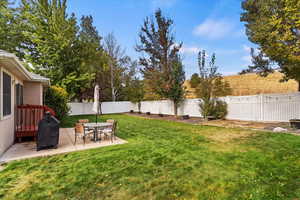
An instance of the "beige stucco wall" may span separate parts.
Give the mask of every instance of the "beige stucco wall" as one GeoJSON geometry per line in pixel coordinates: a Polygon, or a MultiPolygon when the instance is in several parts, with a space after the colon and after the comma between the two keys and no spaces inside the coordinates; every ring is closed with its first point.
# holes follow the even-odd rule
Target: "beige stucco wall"
{"type": "Polygon", "coordinates": [[[6,119],[0,120],[0,156],[13,144],[14,140],[14,115],[12,115],[12,116],[6,119]]]}
{"type": "Polygon", "coordinates": [[[7,69],[0,65],[0,106],[0,152],[0,156],[13,144],[14,140],[14,119],[15,109],[14,111],[15,105],[15,85],[18,83],[23,84],[23,81],[21,80],[7,69]],[[12,104],[11,115],[7,116],[2,116],[2,111],[3,109],[2,98],[3,100],[2,93],[2,73],[4,71],[10,75],[12,79],[12,87],[11,85],[12,92],[11,90],[12,97],[11,99],[12,101],[11,106],[12,104]]]}
{"type": "Polygon", "coordinates": [[[40,78],[39,77],[29,73],[14,56],[8,53],[2,52],[0,54],[0,156],[13,144],[15,137],[14,131],[15,127],[16,101],[15,103],[15,86],[19,83],[23,85],[23,104],[43,105],[43,87],[42,83],[34,82],[36,77],[40,78]],[[11,114],[3,117],[3,107],[4,109],[3,100],[3,72],[5,72],[11,76],[11,114]]]}
{"type": "Polygon", "coordinates": [[[34,82],[24,82],[24,86],[23,91],[24,97],[23,102],[24,100],[24,104],[37,105],[43,105],[43,87],[42,83],[34,82]]]}

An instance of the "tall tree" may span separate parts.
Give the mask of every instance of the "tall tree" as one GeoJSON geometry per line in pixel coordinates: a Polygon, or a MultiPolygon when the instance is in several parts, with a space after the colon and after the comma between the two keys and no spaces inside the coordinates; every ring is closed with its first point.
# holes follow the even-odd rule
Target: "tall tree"
{"type": "Polygon", "coordinates": [[[186,89],[183,85],[185,81],[185,73],[183,69],[183,65],[181,59],[178,54],[178,58],[177,59],[173,61],[173,64],[171,72],[171,77],[168,82],[166,86],[165,86],[167,89],[164,88],[161,92],[162,95],[173,101],[174,111],[175,116],[177,116],[178,112],[178,108],[180,104],[184,101],[185,97],[186,89]]]}
{"type": "Polygon", "coordinates": [[[121,76],[117,74],[123,73],[124,69],[122,66],[126,64],[128,61],[129,57],[125,55],[125,51],[118,43],[113,33],[109,33],[104,39],[104,49],[108,55],[109,56],[108,60],[108,64],[110,69],[110,79],[111,91],[112,101],[116,101],[118,94],[120,91],[120,84],[117,88],[116,82],[120,83],[119,79],[121,76]]]}
{"type": "MultiPolygon", "coordinates": [[[[300,0],[243,0],[242,7],[244,11],[241,15],[241,21],[245,23],[246,33],[250,41],[260,46],[259,49],[265,57],[269,58],[271,62],[276,62],[280,68],[280,70],[285,76],[283,80],[294,79],[300,83],[300,19],[299,15],[300,5],[300,0]]],[[[250,70],[264,71],[268,73],[272,71],[270,68],[272,66],[265,62],[257,62],[250,70]]],[[[256,59],[260,59],[258,56],[256,59]]],[[[299,89],[300,91],[300,84],[299,89]]]]}
{"type": "Polygon", "coordinates": [[[30,27],[24,34],[28,39],[26,45],[26,50],[25,54],[26,60],[33,64],[37,72],[50,78],[52,83],[55,84],[60,83],[66,76],[74,71],[79,65],[79,59],[77,47],[78,47],[77,39],[76,35],[78,31],[78,27],[76,25],[76,19],[74,15],[68,16],[66,10],[66,0],[22,0],[22,17],[27,20],[30,27]]]}
{"type": "Polygon", "coordinates": [[[27,24],[29,28],[22,32],[26,39],[22,43],[24,47],[24,51],[25,57],[28,62],[32,63],[36,72],[50,78],[52,84],[61,86],[66,89],[69,94],[71,99],[82,99],[88,89],[95,78],[95,73],[96,69],[101,63],[102,54],[100,42],[101,38],[93,24],[93,20],[91,16],[82,16],[80,26],[77,26],[77,21],[74,14],[68,15],[66,10],[67,8],[67,0],[22,0],[21,7],[19,8],[22,21],[27,24]]]}
{"type": "Polygon", "coordinates": [[[93,20],[92,16],[82,16],[81,18],[80,29],[78,37],[79,42],[80,62],[80,66],[77,71],[76,76],[78,77],[82,77],[85,82],[82,82],[80,89],[82,91],[78,91],[77,95],[79,99],[86,99],[93,98],[94,92],[94,87],[96,83],[99,85],[103,85],[103,79],[97,79],[97,74],[101,73],[106,70],[107,66],[107,56],[105,53],[101,44],[102,37],[99,34],[96,28],[93,24],[93,20]],[[85,75],[89,75],[90,77],[84,78],[85,75]]]}
{"type": "Polygon", "coordinates": [[[174,35],[172,31],[173,20],[163,16],[161,11],[159,8],[155,13],[154,19],[151,17],[147,17],[144,21],[139,34],[140,44],[136,45],[136,50],[147,55],[140,57],[139,62],[143,67],[142,72],[145,79],[145,84],[155,93],[164,98],[171,99],[174,103],[174,112],[176,116],[178,104],[177,99],[182,99],[183,89],[184,75],[182,64],[178,54],[182,44],[177,44],[175,41],[174,35]],[[176,82],[177,86],[173,86],[176,82]]]}

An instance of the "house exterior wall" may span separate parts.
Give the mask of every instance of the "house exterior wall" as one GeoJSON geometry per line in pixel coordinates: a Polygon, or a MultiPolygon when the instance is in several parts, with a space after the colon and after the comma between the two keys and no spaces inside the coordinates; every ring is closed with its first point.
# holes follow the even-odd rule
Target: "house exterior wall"
{"type": "Polygon", "coordinates": [[[24,95],[23,100],[24,104],[37,105],[43,105],[43,87],[42,83],[36,82],[24,82],[24,89],[23,87],[24,93],[23,91],[24,95]]]}
{"type": "Polygon", "coordinates": [[[13,144],[14,140],[14,132],[15,112],[15,85],[19,83],[23,85],[23,81],[19,79],[16,75],[12,73],[6,68],[0,64],[0,156],[13,144]],[[11,114],[7,116],[3,116],[3,97],[2,93],[3,89],[3,81],[2,83],[3,77],[3,72],[5,72],[11,76],[12,83],[11,88],[11,106],[12,106],[11,110],[11,114]]]}
{"type": "Polygon", "coordinates": [[[2,120],[0,120],[0,156],[13,144],[14,140],[14,116],[10,116],[12,117],[2,120]]]}

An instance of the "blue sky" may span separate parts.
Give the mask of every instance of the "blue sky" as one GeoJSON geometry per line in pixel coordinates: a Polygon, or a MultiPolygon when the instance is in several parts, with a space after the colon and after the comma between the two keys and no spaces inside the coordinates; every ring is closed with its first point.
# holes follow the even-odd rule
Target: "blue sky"
{"type": "Polygon", "coordinates": [[[181,51],[187,77],[189,78],[193,73],[198,72],[197,63],[197,52],[201,49],[205,49],[209,54],[216,53],[219,69],[224,75],[235,74],[245,68],[250,64],[250,47],[255,46],[248,41],[245,32],[244,25],[240,22],[241,4],[241,0],[68,0],[68,12],[74,12],[79,19],[82,15],[92,15],[94,19],[94,24],[97,28],[100,34],[104,36],[111,32],[114,33],[119,43],[126,49],[126,53],[133,58],[137,59],[139,55],[135,52],[134,47],[138,40],[138,33],[143,20],[147,16],[152,15],[157,8],[161,8],[164,14],[174,20],[174,29],[177,42],[183,42],[183,47],[181,51]]]}

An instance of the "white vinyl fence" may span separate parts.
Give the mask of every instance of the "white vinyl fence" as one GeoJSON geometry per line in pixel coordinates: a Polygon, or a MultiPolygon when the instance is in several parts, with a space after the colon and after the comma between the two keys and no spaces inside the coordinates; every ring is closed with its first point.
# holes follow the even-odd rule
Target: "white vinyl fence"
{"type": "MultiPolygon", "coordinates": [[[[262,121],[266,122],[271,121],[285,122],[295,118],[300,118],[300,93],[293,93],[289,94],[272,94],[264,95],[242,96],[233,97],[235,96],[222,97],[221,99],[225,101],[228,105],[228,112],[227,119],[254,121],[262,121]]],[[[174,114],[173,103],[168,100],[162,100],[158,101],[143,101],[141,104],[141,110],[143,113],[148,112],[155,114],[166,114],[170,115],[174,114]]],[[[128,112],[131,110],[138,111],[138,106],[129,102],[104,102],[102,105],[102,110],[103,114],[114,113],[121,113],[128,112]]],[[[178,109],[178,115],[188,115],[196,117],[201,117],[199,106],[199,99],[186,99],[178,109]]],[[[94,114],[92,110],[92,103],[70,103],[71,109],[71,115],[94,114]]]]}
{"type": "MultiPolygon", "coordinates": [[[[101,107],[103,115],[104,114],[123,113],[128,112],[135,109],[135,105],[130,102],[126,101],[121,101],[119,102],[102,102],[102,103],[101,107]]],[[[96,113],[92,111],[93,103],[69,103],[69,105],[71,108],[70,116],[71,115],[83,115],[94,114],[96,113]]]]}

